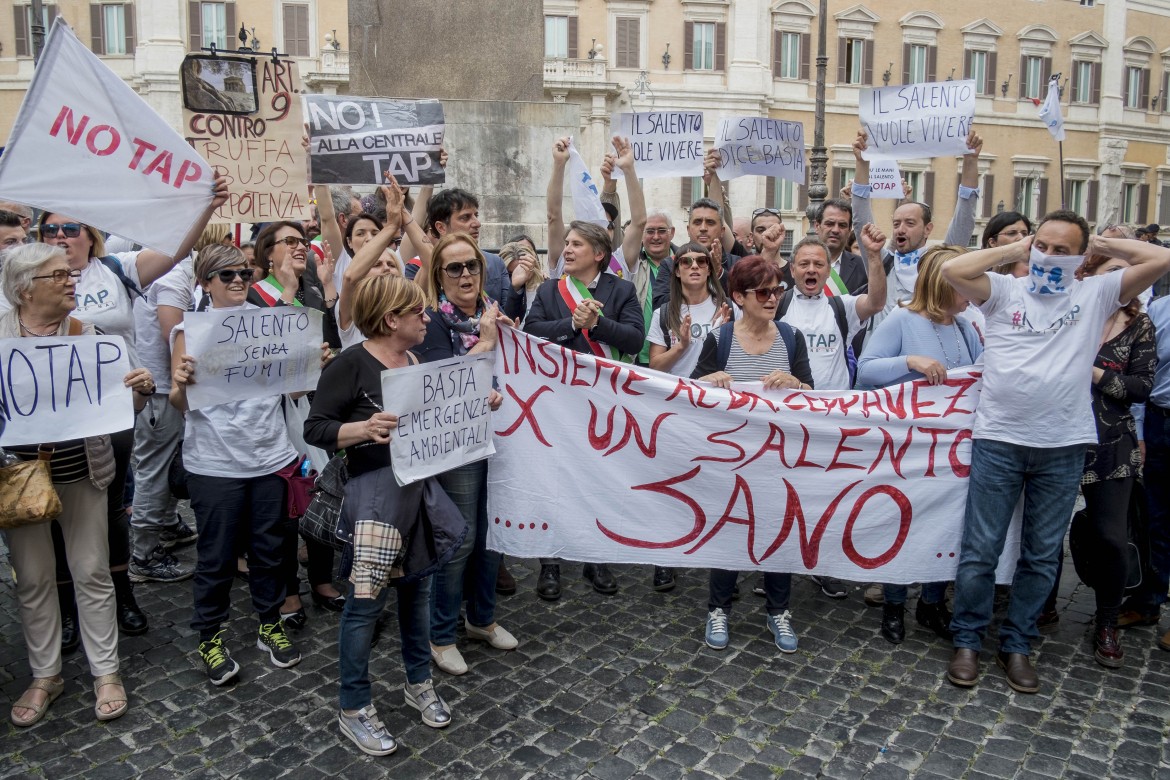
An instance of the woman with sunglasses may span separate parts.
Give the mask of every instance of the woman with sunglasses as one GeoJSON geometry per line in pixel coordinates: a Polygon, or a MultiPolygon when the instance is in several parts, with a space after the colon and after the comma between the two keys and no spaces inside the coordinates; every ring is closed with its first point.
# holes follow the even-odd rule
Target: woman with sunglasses
{"type": "MultiPolygon", "coordinates": [[[[279,669],[296,665],[302,658],[288,637],[279,615],[285,596],[285,579],[281,569],[288,532],[286,482],[278,473],[299,458],[287,434],[280,395],[225,403],[196,410],[187,409],[187,386],[198,380],[198,361],[186,352],[184,327],[182,323],[173,330],[171,403],[186,415],[183,457],[189,480],[192,508],[199,527],[192,627],[199,633],[199,652],[212,685],[220,686],[234,678],[240,669],[223,643],[223,624],[228,620],[232,585],[236,573],[237,539],[243,538],[248,553],[250,593],[259,624],[256,644],[279,669]]],[[[241,251],[234,247],[216,246],[205,249],[194,263],[195,276],[210,297],[210,311],[257,309],[247,301],[251,272],[241,251]]]]}
{"type": "MultiPolygon", "coordinates": [[[[102,232],[60,212],[45,211],[38,221],[39,242],[64,249],[70,269],[80,272],[76,285],[76,307],[73,318],[92,324],[106,334],[124,337],[132,366],[143,366],[138,354],[134,310],[134,303],[149,285],[172,270],[190,252],[203,233],[215,210],[227,200],[227,181],[217,175],[212,202],[193,225],[173,257],[150,249],[114,254],[107,253],[102,232]]],[[[126,510],[125,489],[134,441],[133,428],[111,435],[116,470],[107,497],[109,564],[115,585],[119,625],[128,635],[145,633],[148,622],[136,603],[131,582],[153,581],[174,582],[189,576],[163,547],[158,545],[136,556],[132,551],[129,516],[126,510]]],[[[64,560],[64,540],[54,524],[54,538],[58,561],[58,593],[63,621],[62,640],[64,650],[73,651],[80,643],[74,587],[64,560]]]]}
{"type": "Polygon", "coordinates": [[[395,591],[402,658],[406,673],[405,704],[420,711],[424,725],[444,729],[453,719],[450,707],[433,688],[429,642],[431,574],[455,553],[467,530],[459,511],[432,479],[399,486],[393,474],[389,444],[398,417],[384,411],[381,373],[418,363],[412,352],[427,336],[429,318],[420,286],[398,277],[384,275],[365,279],[357,285],[352,302],[353,319],[367,340],[344,351],[324,369],[304,430],[306,442],[330,451],[345,450],[348,475],[339,532],[353,540],[352,554],[346,554],[341,574],[354,583],[341,617],[339,640],[340,702],[338,719],[341,732],[368,755],[389,755],[398,747],[373,706],[369,670],[371,644],[389,592],[395,591]],[[402,549],[403,539],[419,541],[402,549]]]}
{"type": "MultiPolygon", "coordinates": [[[[263,280],[253,283],[247,295],[248,303],[260,307],[288,306],[313,308],[323,313],[325,342],[334,349],[342,347],[334,312],[338,296],[335,290],[332,254],[327,250],[320,264],[315,262],[301,223],[289,221],[268,223],[256,239],[256,261],[269,271],[263,280]]],[[[307,570],[313,603],[326,610],[340,612],[345,599],[333,583],[334,558],[332,549],[311,540],[306,540],[307,570]]],[[[298,630],[305,626],[307,618],[300,596],[299,564],[297,553],[299,535],[294,525],[290,525],[282,565],[286,586],[281,615],[289,627],[298,630]]],[[[308,399],[285,399],[287,417],[299,426],[307,412],[308,399]]]]}
{"type": "Polygon", "coordinates": [[[721,285],[711,276],[711,255],[708,249],[696,242],[690,242],[681,247],[676,254],[672,272],[669,302],[654,312],[647,338],[650,344],[650,368],[689,378],[697,363],[702,346],[709,332],[734,318],[731,308],[721,285]]]}
{"type": "MultiPolygon", "coordinates": [[[[692,377],[728,389],[734,382],[763,381],[765,389],[811,389],[813,384],[805,338],[785,322],[774,321],[783,291],[779,270],[775,264],[757,255],[740,259],[731,269],[729,283],[731,296],[743,315],[733,323],[725,323],[707,335],[692,377]],[[730,344],[719,345],[723,339],[731,339],[730,344]]],[[[789,607],[792,574],[767,572],[763,575],[768,625],[778,649],[785,653],[796,653],[799,639],[792,626],[789,607]]],[[[725,649],[729,642],[728,620],[738,572],[711,568],[709,583],[709,611],[705,633],[706,645],[717,650],[725,649]]]]}
{"type": "MultiPolygon", "coordinates": [[[[96,718],[105,721],[119,717],[127,711],[127,696],[119,676],[118,631],[115,612],[115,589],[109,570],[106,494],[115,470],[109,436],[24,446],[5,446],[8,451],[25,460],[35,460],[45,447],[54,486],[63,506],[56,522],[63,534],[63,546],[74,580],[80,610],[80,631],[97,695],[96,718]]],[[[32,684],[13,706],[9,718],[18,727],[28,727],[39,721],[66,685],[62,677],[61,616],[54,593],[55,571],[51,525],[42,523],[8,529],[5,534],[15,575],[17,600],[33,678],[32,684]]],[[[0,316],[0,338],[31,338],[96,334],[95,326],[70,317],[76,305],[76,286],[82,272],[72,267],[64,250],[43,244],[22,245],[6,253],[0,273],[0,288],[14,308],[0,316]]],[[[136,410],[155,388],[149,371],[136,367],[123,380],[133,390],[136,410]]]]}
{"type": "MultiPolygon", "coordinates": [[[[970,322],[962,316],[970,303],[942,277],[942,266],[967,251],[957,246],[935,246],[920,258],[917,282],[910,301],[891,312],[874,330],[858,363],[856,385],[865,388],[880,388],[915,380],[938,384],[945,382],[950,370],[974,364],[983,352],[982,340],[970,322]]],[[[916,622],[945,640],[952,639],[949,627],[951,615],[944,602],[946,582],[923,583],[915,612],[916,622]]],[[[883,609],[880,633],[889,643],[898,644],[905,639],[904,614],[908,590],[905,584],[885,584],[881,586],[883,609]]]]}
{"type": "MultiPolygon", "coordinates": [[[[519,643],[510,633],[495,622],[496,583],[501,554],[487,549],[487,459],[453,469],[438,476],[440,484],[461,512],[469,531],[453,558],[435,574],[431,594],[431,623],[430,652],[438,668],[452,675],[466,674],[468,668],[456,645],[456,630],[465,593],[467,608],[465,625],[467,636],[503,650],[513,650],[519,643]]],[[[474,240],[466,233],[454,233],[444,236],[434,247],[430,271],[423,284],[427,307],[427,334],[418,351],[420,362],[441,361],[468,354],[490,353],[496,348],[498,322],[512,323],[482,291],[486,261],[474,240]]],[[[503,397],[493,389],[491,393],[491,409],[497,409],[503,397]]],[[[523,305],[522,296],[512,296],[513,303],[523,305]]]]}

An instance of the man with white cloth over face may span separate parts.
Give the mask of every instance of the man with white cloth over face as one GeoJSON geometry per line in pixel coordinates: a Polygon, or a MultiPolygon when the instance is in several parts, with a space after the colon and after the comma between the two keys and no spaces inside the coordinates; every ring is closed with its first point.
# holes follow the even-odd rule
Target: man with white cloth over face
{"type": "Polygon", "coordinates": [[[1013,689],[1027,694],[1039,691],[1039,678],[1029,659],[1031,641],[1039,635],[1037,621],[1053,582],[1084,466],[1085,447],[1098,441],[1091,405],[1092,368],[1106,319],[1170,269],[1170,251],[1139,242],[1091,236],[1085,219],[1070,211],[1055,211],[1043,217],[1032,239],[962,255],[942,267],[942,274],[955,289],[980,308],[987,320],[982,393],[974,423],[965,524],[955,585],[953,631],[954,652],[948,668],[947,678],[958,687],[973,687],[979,676],[978,656],[992,615],[996,566],[1019,495],[1024,494],[1022,537],[1008,611],[1000,628],[998,661],[1013,689]],[[1077,280],[1074,273],[1087,253],[1124,259],[1132,266],[1121,271],[1077,280]],[[1031,275],[1019,278],[989,272],[1002,263],[1028,261],[1031,275]]]}

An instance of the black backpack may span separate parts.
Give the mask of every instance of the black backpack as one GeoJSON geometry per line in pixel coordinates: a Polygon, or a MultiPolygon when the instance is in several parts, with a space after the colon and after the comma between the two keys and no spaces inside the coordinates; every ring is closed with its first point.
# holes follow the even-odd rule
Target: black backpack
{"type": "Polygon", "coordinates": [[[98,260],[115,275],[128,292],[131,302],[136,295],[141,298],[145,298],[144,294],[126,274],[120,261],[115,256],[103,256],[98,260]]]}
{"type": "MultiPolygon", "coordinates": [[[[717,359],[720,370],[725,370],[730,354],[731,347],[734,336],[733,330],[735,322],[729,321],[720,326],[717,338],[717,359]]],[[[796,346],[795,330],[786,323],[775,320],[780,335],[784,342],[790,360],[795,356],[796,346]]]]}

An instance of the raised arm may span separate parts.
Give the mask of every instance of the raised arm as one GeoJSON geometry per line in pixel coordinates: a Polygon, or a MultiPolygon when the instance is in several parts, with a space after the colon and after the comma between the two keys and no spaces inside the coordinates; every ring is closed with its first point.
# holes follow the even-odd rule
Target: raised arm
{"type": "Polygon", "coordinates": [[[343,282],[338,310],[338,324],[343,329],[349,328],[352,322],[351,303],[357,285],[366,277],[382,256],[399,232],[404,213],[403,192],[394,179],[390,176],[389,183],[381,188],[386,199],[387,219],[382,229],[368,239],[357,252],[343,274],[343,282]]]}
{"type": "Polygon", "coordinates": [[[983,144],[983,140],[973,129],[967,139],[968,148],[974,150],[972,154],[964,154],[955,210],[944,241],[947,245],[967,246],[975,227],[979,177],[978,164],[983,144]]]}
{"type": "Polygon", "coordinates": [[[313,192],[317,205],[319,225],[322,239],[329,247],[334,258],[340,257],[341,253],[345,251],[342,233],[337,221],[332,201],[332,195],[328,186],[324,185],[314,185],[313,192]]]}
{"type": "Polygon", "coordinates": [[[717,194],[716,200],[720,204],[724,225],[723,231],[720,236],[724,246],[730,248],[734,246],[735,240],[733,229],[733,221],[728,194],[718,176],[718,170],[721,160],[718,150],[712,147],[705,153],[703,179],[706,196],[710,197],[713,189],[717,194]]]}
{"type": "Polygon", "coordinates": [[[630,223],[625,231],[622,246],[624,259],[632,274],[640,254],[647,213],[645,199],[641,183],[636,174],[633,148],[629,139],[614,136],[613,143],[616,150],[616,165],[623,171],[626,185],[627,200],[630,211],[630,223]]]}
{"type": "Polygon", "coordinates": [[[550,268],[555,268],[564,246],[566,231],[563,216],[563,199],[564,175],[569,157],[570,137],[561,137],[553,144],[553,164],[546,195],[546,207],[548,228],[548,256],[550,268]]]}
{"type": "Polygon", "coordinates": [[[869,161],[863,157],[863,153],[867,146],[867,135],[864,130],[859,130],[852,146],[855,162],[855,174],[850,193],[850,198],[853,214],[853,224],[859,246],[862,246],[863,236],[862,229],[864,225],[873,223],[873,216],[871,202],[871,189],[869,181],[869,161]]]}
{"type": "Polygon", "coordinates": [[[1123,271],[1119,301],[1123,306],[1151,286],[1170,269],[1170,249],[1145,242],[1128,239],[1112,239],[1094,235],[1090,239],[1085,255],[1098,254],[1124,260],[1132,266],[1123,271]]]}
{"type": "Polygon", "coordinates": [[[138,253],[136,261],[137,272],[140,284],[144,288],[170,271],[182,260],[188,256],[217,209],[228,200],[228,180],[220,174],[216,174],[213,187],[213,198],[201,216],[193,225],[174,255],[169,256],[155,250],[145,249],[138,253]]]}
{"type": "Polygon", "coordinates": [[[1018,242],[962,254],[942,265],[941,272],[944,278],[959,292],[978,306],[987,301],[991,293],[991,283],[986,273],[1001,263],[1013,263],[1027,260],[1030,256],[1031,238],[1018,242]]]}
{"type": "Polygon", "coordinates": [[[867,292],[859,296],[856,302],[857,317],[863,322],[884,309],[887,296],[887,276],[882,261],[882,249],[885,245],[886,237],[873,223],[863,225],[861,245],[865,253],[867,268],[867,292]]]}

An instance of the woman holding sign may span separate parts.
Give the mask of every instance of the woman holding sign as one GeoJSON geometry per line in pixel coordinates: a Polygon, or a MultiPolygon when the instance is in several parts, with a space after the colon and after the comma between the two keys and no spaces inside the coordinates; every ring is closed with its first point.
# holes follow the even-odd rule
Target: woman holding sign
{"type": "Polygon", "coordinates": [[[393,473],[389,443],[398,418],[384,411],[381,374],[419,362],[409,351],[426,338],[428,320],[422,290],[411,281],[386,275],[366,279],[357,286],[352,303],[353,319],[367,340],[339,354],[323,371],[304,430],[305,442],[330,451],[345,450],[348,476],[338,532],[352,540],[352,553],[346,556],[341,576],[348,576],[354,587],[345,603],[339,635],[340,731],[369,755],[389,755],[398,747],[382,722],[372,701],[369,667],[371,642],[391,588],[396,592],[402,656],[407,680],[404,691],[406,704],[420,711],[423,722],[433,728],[445,728],[452,720],[451,709],[435,690],[431,679],[429,575],[451,558],[462,543],[467,528],[459,512],[433,478],[399,486],[393,473]]]}
{"type": "MultiPolygon", "coordinates": [[[[517,639],[493,620],[496,601],[495,587],[501,555],[487,549],[487,460],[483,460],[453,469],[438,476],[440,484],[460,510],[468,525],[468,534],[453,558],[435,574],[431,597],[431,655],[437,666],[448,674],[461,675],[469,670],[456,645],[456,628],[465,593],[468,607],[465,626],[468,638],[485,642],[497,649],[510,650],[517,648],[517,639]]],[[[497,344],[497,320],[511,324],[507,317],[501,318],[498,305],[482,292],[486,261],[474,240],[466,233],[450,233],[436,244],[424,288],[427,301],[427,335],[418,350],[421,362],[441,361],[464,355],[492,352],[497,344]]],[[[492,410],[498,409],[503,397],[493,389],[489,400],[492,410]]],[[[525,274],[531,271],[530,263],[521,266],[525,274]]],[[[515,303],[524,304],[520,296],[512,296],[515,303]]],[[[514,285],[519,277],[513,272],[514,285]]]]}
{"type": "MultiPolygon", "coordinates": [[[[252,605],[259,619],[256,644],[279,669],[299,664],[301,656],[287,636],[279,613],[286,594],[281,566],[285,542],[290,532],[285,480],[279,473],[297,462],[298,456],[288,437],[279,395],[225,403],[194,410],[187,406],[187,386],[197,381],[197,358],[187,353],[183,323],[173,330],[171,403],[186,414],[183,460],[188,473],[191,505],[199,527],[192,627],[199,632],[199,652],[212,685],[220,686],[237,676],[239,669],[223,642],[223,624],[228,620],[232,585],[236,574],[236,539],[242,537],[246,544],[252,605]]],[[[257,308],[246,302],[252,273],[242,252],[234,247],[218,245],[204,249],[194,263],[195,277],[211,298],[210,312],[257,308]]]]}
{"type": "MultiPolygon", "coordinates": [[[[129,703],[119,675],[118,638],[115,591],[109,568],[109,542],[105,496],[115,473],[114,454],[108,435],[38,445],[6,446],[7,451],[27,461],[47,454],[53,483],[63,508],[56,520],[63,535],[64,549],[76,592],[82,641],[94,680],[98,720],[111,720],[125,714],[129,703]]],[[[53,540],[49,522],[7,529],[7,541],[15,578],[21,621],[33,676],[32,684],[13,706],[9,717],[14,725],[25,728],[37,722],[63,690],[60,605],[56,596],[56,571],[53,540]]],[[[14,308],[0,316],[0,338],[56,339],[63,336],[96,335],[95,325],[73,318],[79,273],[62,249],[44,244],[22,245],[7,252],[0,274],[0,287],[14,308]]],[[[147,369],[132,369],[123,382],[135,391],[135,407],[140,409],[155,385],[147,369]]]]}
{"type": "MultiPolygon", "coordinates": [[[[804,336],[786,323],[774,320],[783,290],[779,267],[760,256],[750,256],[739,260],[732,268],[728,282],[732,299],[742,310],[742,317],[734,322],[727,322],[707,335],[692,377],[728,389],[733,382],[762,381],[765,388],[812,389],[813,380],[804,336]]],[[[763,576],[767,613],[767,625],[778,648],[785,653],[796,653],[799,640],[791,624],[790,599],[792,574],[767,572],[763,576]]],[[[709,612],[705,632],[706,645],[717,650],[725,649],[729,642],[728,618],[738,575],[736,571],[711,569],[709,581],[709,612]]]]}
{"type": "MultiPolygon", "coordinates": [[[[943,265],[964,253],[965,249],[953,246],[937,246],[924,253],[918,266],[918,280],[909,303],[892,311],[873,332],[858,363],[857,382],[858,387],[878,388],[924,379],[933,385],[945,382],[949,371],[974,364],[983,351],[982,339],[970,322],[962,316],[970,302],[950,286],[941,275],[943,265]]],[[[917,622],[943,639],[952,639],[949,627],[951,615],[945,604],[946,582],[923,583],[915,612],[917,622]]],[[[908,586],[884,584],[881,635],[890,643],[899,644],[905,639],[904,614],[908,586]]]]}
{"type": "MultiPolygon", "coordinates": [[[[613,247],[606,229],[595,224],[578,220],[571,223],[563,251],[565,278],[548,280],[538,288],[535,300],[525,319],[524,330],[566,348],[614,360],[629,360],[641,352],[645,333],[644,313],[634,284],[604,271],[608,266],[613,247]]],[[[541,572],[537,587],[538,596],[546,600],[557,600],[561,594],[559,562],[555,559],[541,559],[541,572]]],[[[617,592],[617,581],[606,563],[584,565],[583,574],[598,593],[611,594],[617,592]]]]}

